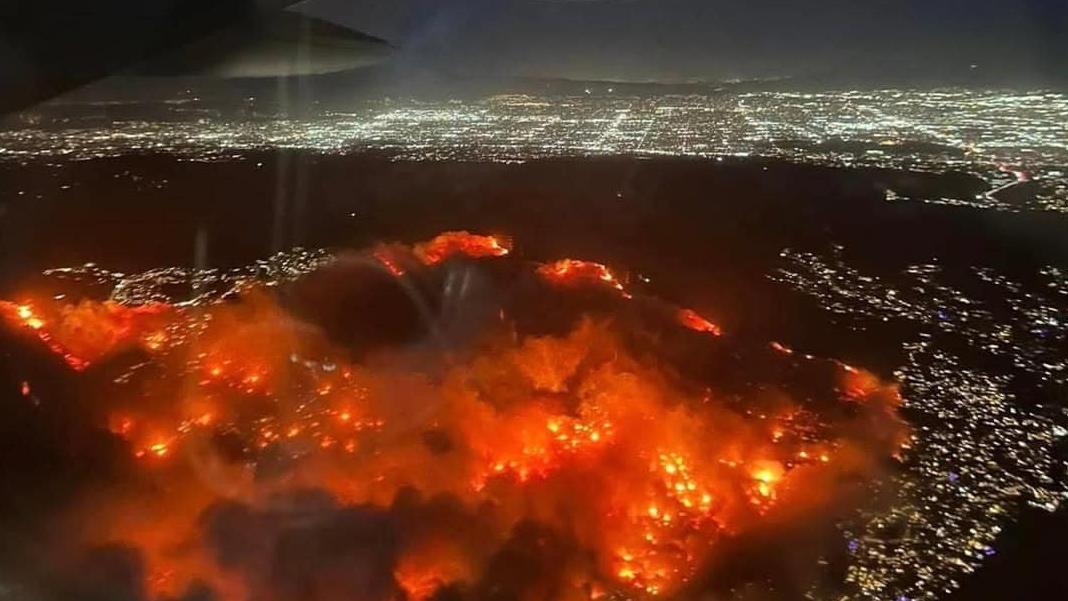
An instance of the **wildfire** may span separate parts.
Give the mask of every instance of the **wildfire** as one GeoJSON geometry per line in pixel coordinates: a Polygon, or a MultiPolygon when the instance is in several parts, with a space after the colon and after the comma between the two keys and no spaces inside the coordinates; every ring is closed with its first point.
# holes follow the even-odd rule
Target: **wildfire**
{"type": "MultiPolygon", "coordinates": [[[[905,430],[896,418],[897,390],[858,368],[839,369],[822,403],[850,402],[852,411],[832,412],[822,422],[817,407],[756,393],[742,401],[696,387],[653,359],[636,357],[626,342],[627,331],[604,319],[584,318],[563,335],[494,331],[464,351],[436,354],[417,348],[359,361],[317,328],[290,314],[270,291],[248,288],[238,301],[177,309],[160,304],[129,307],[112,303],[0,304],[9,324],[33,332],[78,371],[126,346],[143,349],[153,369],[138,369],[117,381],[106,423],[150,472],[164,479],[160,501],[170,508],[165,527],[121,527],[121,514],[105,536],[144,550],[153,596],[176,596],[193,582],[207,582],[227,601],[252,599],[262,577],[235,564],[217,565],[200,528],[216,506],[238,500],[264,512],[270,498],[311,488],[370,515],[387,514],[400,531],[385,580],[412,601],[426,601],[445,585],[474,586],[493,575],[496,556],[512,552],[524,524],[537,523],[555,535],[555,549],[575,549],[575,561],[553,556],[565,576],[548,600],[601,596],[611,590],[655,597],[675,593],[696,575],[723,540],[833,494],[830,474],[861,474],[896,451],[905,430]],[[456,531],[442,532],[444,515],[456,518],[456,531]],[[881,432],[872,441],[857,437],[874,427],[881,432]]],[[[474,258],[507,256],[510,247],[500,238],[451,231],[410,250],[428,270],[455,254],[474,258]]],[[[631,298],[614,274],[599,263],[568,259],[536,266],[535,272],[566,295],[574,285],[603,286],[631,298]]],[[[678,308],[660,325],[719,335],[721,329],[692,310],[678,308]]],[[[373,256],[400,276],[409,264],[395,259],[377,249],[373,256]]],[[[271,598],[298,599],[271,590],[271,598]]]]}
{"type": "Polygon", "coordinates": [[[382,247],[374,252],[375,259],[395,277],[403,277],[407,272],[404,268],[400,266],[398,258],[388,247],[382,247]]]}
{"type": "Polygon", "coordinates": [[[570,285],[592,283],[609,287],[616,290],[625,297],[630,296],[618,278],[604,265],[599,263],[574,259],[562,259],[555,262],[542,265],[537,269],[537,273],[552,283],[570,285]]]}
{"type": "MultiPolygon", "coordinates": [[[[84,370],[93,362],[125,346],[146,343],[138,338],[166,319],[163,314],[172,310],[168,305],[154,304],[131,307],[112,302],[98,302],[86,301],[71,305],[57,301],[13,303],[0,300],[0,314],[9,324],[20,327],[31,332],[52,351],[63,358],[70,367],[76,370],[84,370]]],[[[155,336],[163,336],[158,331],[155,336]]]]}
{"type": "Polygon", "coordinates": [[[474,576],[460,557],[462,554],[442,542],[412,550],[401,558],[393,572],[399,587],[411,601],[424,601],[431,598],[441,587],[454,583],[467,581],[474,576]]]}
{"type": "Polygon", "coordinates": [[[720,327],[704,318],[693,310],[689,309],[679,309],[676,315],[680,324],[694,331],[708,333],[717,337],[722,334],[720,327]]]}
{"type": "Polygon", "coordinates": [[[416,256],[426,265],[434,265],[443,261],[454,255],[462,255],[470,258],[501,257],[507,255],[510,251],[510,243],[501,237],[472,234],[466,231],[453,231],[440,234],[428,242],[417,244],[413,249],[416,256]]]}
{"type": "Polygon", "coordinates": [[[413,268],[437,265],[452,257],[461,256],[473,259],[501,257],[507,256],[511,250],[510,240],[498,236],[473,234],[466,231],[451,231],[440,234],[431,240],[410,246],[397,243],[378,245],[372,252],[373,258],[395,277],[403,277],[413,268]]]}

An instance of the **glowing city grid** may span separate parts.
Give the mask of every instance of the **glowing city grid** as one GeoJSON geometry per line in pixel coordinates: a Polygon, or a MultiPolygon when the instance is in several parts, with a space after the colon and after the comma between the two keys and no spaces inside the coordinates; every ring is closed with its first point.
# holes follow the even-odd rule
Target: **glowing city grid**
{"type": "MultiPolygon", "coordinates": [[[[248,114],[228,118],[192,100],[167,101],[159,119],[108,120],[48,119],[29,113],[0,131],[0,158],[48,157],[81,159],[150,152],[177,154],[201,159],[230,158],[246,152],[285,148],[327,153],[386,152],[402,160],[520,161],[546,157],[605,155],[709,157],[719,159],[757,157],[828,166],[890,168],[939,173],[960,171],[987,181],[992,191],[961,198],[919,198],[914,200],[1012,211],[1037,210],[1068,212],[1068,94],[948,89],[937,91],[896,90],[811,93],[789,92],[715,93],[688,95],[625,95],[605,93],[570,95],[498,95],[472,100],[381,100],[366,102],[347,112],[325,111],[304,118],[248,114]],[[1037,193],[1012,200],[995,192],[1030,179],[1039,184],[1037,193]]],[[[890,189],[888,199],[898,199],[898,193],[890,189]]]]}

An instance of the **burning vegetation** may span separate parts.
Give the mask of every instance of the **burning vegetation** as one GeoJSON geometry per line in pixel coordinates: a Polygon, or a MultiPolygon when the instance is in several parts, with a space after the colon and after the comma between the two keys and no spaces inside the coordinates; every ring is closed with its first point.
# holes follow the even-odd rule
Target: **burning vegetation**
{"type": "MultiPolygon", "coordinates": [[[[122,305],[109,300],[38,300],[0,305],[10,328],[34,336],[75,370],[111,369],[102,398],[88,398],[101,425],[124,442],[135,468],[127,483],[78,500],[69,511],[79,525],[79,545],[128,550],[143,576],[133,587],[140,598],[304,601],[354,599],[597,599],[604,596],[673,597],[708,581],[702,574],[746,534],[805,519],[841,503],[882,468],[906,440],[895,387],[862,370],[833,361],[802,361],[762,344],[737,342],[697,312],[629,291],[605,265],[572,259],[533,265],[508,256],[511,245],[502,238],[450,232],[417,246],[382,245],[355,262],[338,258],[329,277],[376,281],[358,290],[360,295],[405,293],[421,331],[366,350],[318,318],[302,278],[284,286],[244,285],[239,294],[192,304],[122,305]],[[456,319],[455,303],[482,308],[460,336],[442,319],[456,319]],[[450,278],[458,270],[484,283],[457,288],[450,278]],[[677,356],[701,359],[673,365],[677,356]]],[[[369,311],[352,328],[390,323],[369,311]]]]}
{"type": "Polygon", "coordinates": [[[79,371],[86,369],[94,362],[114,349],[129,344],[139,344],[149,347],[162,345],[162,333],[158,330],[168,319],[169,305],[155,303],[129,307],[110,301],[100,302],[84,301],[74,304],[27,300],[19,303],[0,301],[0,316],[10,324],[31,333],[58,355],[73,369],[79,371]]]}

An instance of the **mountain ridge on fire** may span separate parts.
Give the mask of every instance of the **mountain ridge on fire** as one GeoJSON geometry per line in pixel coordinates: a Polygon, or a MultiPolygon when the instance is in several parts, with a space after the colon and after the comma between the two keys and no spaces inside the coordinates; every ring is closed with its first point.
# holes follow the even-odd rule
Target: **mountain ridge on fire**
{"type": "Polygon", "coordinates": [[[78,450],[109,467],[50,503],[48,527],[25,526],[32,539],[20,585],[47,599],[279,601],[385,600],[592,600],[610,598],[794,599],[827,585],[840,540],[832,533],[859,508],[879,503],[883,477],[911,436],[899,413],[897,387],[860,368],[798,352],[776,342],[742,340],[698,312],[658,298],[601,263],[577,259],[524,260],[507,237],[448,231],[422,244],[379,244],[364,251],[289,253],[230,273],[168,269],[129,276],[91,267],[55,270],[21,298],[0,303],[5,330],[71,395],[70,406],[53,406],[49,385],[26,379],[21,394],[37,411],[64,415],[51,427],[93,439],[78,450]]]}

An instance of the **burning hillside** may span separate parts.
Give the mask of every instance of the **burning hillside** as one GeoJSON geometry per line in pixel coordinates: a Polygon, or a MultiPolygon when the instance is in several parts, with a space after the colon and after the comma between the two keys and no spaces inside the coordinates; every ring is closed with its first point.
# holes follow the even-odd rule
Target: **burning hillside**
{"type": "Polygon", "coordinates": [[[504,238],[451,232],[417,246],[384,245],[363,253],[344,254],[291,282],[272,287],[249,279],[222,294],[191,302],[132,304],[40,294],[0,306],[7,327],[58,354],[83,379],[107,372],[84,396],[99,424],[123,442],[135,469],[121,485],[106,486],[72,502],[68,513],[78,536],[55,543],[107,551],[138,567],[128,585],[134,598],[299,601],[357,599],[596,599],[603,596],[666,597],[681,595],[739,537],[810,517],[845,501],[898,452],[907,432],[896,414],[897,391],[866,372],[834,361],[800,360],[783,347],[739,342],[697,312],[634,292],[605,265],[572,259],[540,264],[521,261],[504,238]]]}

